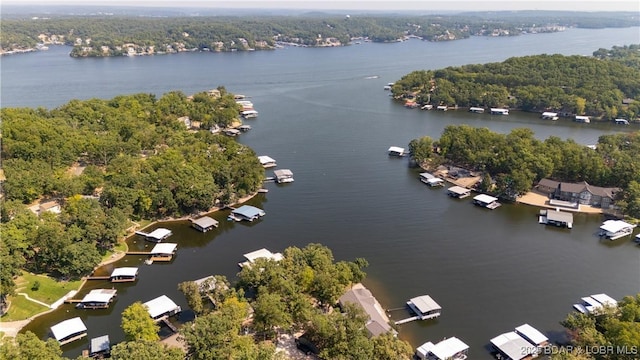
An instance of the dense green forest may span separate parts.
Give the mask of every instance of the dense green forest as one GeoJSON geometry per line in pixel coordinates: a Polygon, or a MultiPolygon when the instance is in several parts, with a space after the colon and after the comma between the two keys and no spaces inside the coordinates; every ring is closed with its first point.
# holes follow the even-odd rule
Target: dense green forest
{"type": "Polygon", "coordinates": [[[601,360],[636,360],[640,354],[640,294],[633,296],[627,296],[620,302],[617,308],[606,308],[601,313],[588,315],[576,312],[570,314],[561,323],[567,330],[571,347],[564,347],[562,351],[557,350],[553,351],[552,360],[586,360],[590,359],[601,360]]]}
{"type": "Polygon", "coordinates": [[[397,15],[358,15],[351,16],[323,14],[294,16],[259,16],[173,17],[162,18],[123,16],[52,16],[48,14],[46,18],[25,19],[5,17],[0,25],[1,34],[0,45],[4,51],[33,48],[39,43],[62,43],[73,46],[71,56],[108,56],[127,55],[129,47],[137,54],[194,50],[233,51],[273,49],[277,41],[309,46],[345,45],[355,38],[366,38],[375,42],[390,42],[409,36],[413,36],[432,41],[460,39],[475,35],[482,36],[512,36],[524,33],[552,32],[575,26],[591,28],[639,26],[640,22],[635,13],[613,12],[606,15],[577,12],[501,12],[419,16],[397,15]]]}
{"type": "Polygon", "coordinates": [[[640,132],[600,136],[595,150],[577,143],[571,139],[563,140],[554,136],[541,141],[535,138],[533,131],[527,128],[514,129],[507,135],[492,132],[486,128],[476,128],[466,125],[447,126],[437,142],[428,137],[411,140],[409,146],[414,158],[419,162],[431,167],[448,162],[463,166],[486,173],[485,178],[480,185],[482,191],[491,191],[505,198],[512,199],[527,192],[542,178],[550,178],[571,182],[586,181],[591,184],[599,186],[620,187],[622,190],[616,203],[625,214],[635,218],[640,218],[640,132]]]}
{"type": "Polygon", "coordinates": [[[553,55],[540,55],[510,58],[503,62],[478,65],[469,65],[433,70],[415,71],[404,76],[391,88],[395,99],[413,99],[420,104],[425,104],[470,107],[508,107],[533,112],[553,111],[566,115],[588,115],[610,120],[620,117],[635,121],[640,115],[640,45],[636,44],[607,50],[601,49],[595,52],[593,57],[553,55]]]}
{"type": "MultiPolygon", "coordinates": [[[[284,250],[282,260],[259,259],[249,267],[245,266],[238,275],[239,280],[233,287],[224,276],[218,275],[199,286],[193,282],[180,283],[179,287],[196,316],[194,320],[183,325],[179,331],[185,343],[188,359],[232,359],[236,360],[287,359],[284,354],[275,354],[275,342],[279,334],[304,333],[304,337],[316,347],[321,358],[334,360],[361,359],[395,360],[412,358],[413,350],[408,343],[395,337],[391,332],[371,338],[365,327],[367,318],[361,308],[348,304],[343,308],[336,307],[337,300],[350,286],[363,280],[366,275],[363,269],[368,265],[365,259],[359,258],[352,261],[335,261],[331,249],[319,244],[309,244],[303,248],[291,247],[284,250]]],[[[167,349],[158,342],[158,327],[141,303],[133,303],[122,313],[122,326],[126,340],[112,347],[112,358],[132,360],[155,359],[185,359],[183,352],[167,349]]],[[[49,359],[62,359],[58,344],[51,340],[45,343],[30,333],[18,335],[17,345],[9,342],[0,347],[0,355],[17,359],[38,358],[47,353],[49,359]]]]}
{"type": "Polygon", "coordinates": [[[204,92],[190,98],[179,92],[170,92],[158,99],[150,94],[119,96],[110,100],[75,100],[55,109],[2,108],[0,112],[2,119],[2,165],[6,178],[3,187],[0,248],[0,291],[2,295],[11,294],[14,288],[13,278],[21,269],[70,278],[76,278],[92,270],[106,251],[112,248],[130,225],[129,220],[177,217],[208,210],[219,204],[229,204],[242,197],[255,192],[262,184],[264,171],[252,150],[231,138],[204,130],[189,131],[179,117],[188,116],[193,120],[201,121],[204,129],[213,124],[225,126],[238,118],[239,110],[233,96],[221,87],[219,98],[204,92]],[[45,211],[38,217],[25,205],[41,199],[54,199],[63,206],[59,216],[45,211]]]}

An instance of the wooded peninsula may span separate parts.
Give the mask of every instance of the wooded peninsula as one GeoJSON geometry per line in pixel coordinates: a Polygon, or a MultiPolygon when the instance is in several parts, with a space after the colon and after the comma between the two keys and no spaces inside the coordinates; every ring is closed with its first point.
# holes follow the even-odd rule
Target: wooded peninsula
{"type": "Polygon", "coordinates": [[[569,27],[592,28],[640,26],[640,21],[634,12],[612,12],[607,14],[582,12],[517,11],[513,12],[482,12],[414,16],[410,15],[379,15],[363,14],[343,15],[312,13],[293,16],[189,16],[150,17],[115,15],[72,16],[68,15],[32,14],[27,18],[3,14],[0,45],[2,53],[22,52],[37,49],[38,45],[61,44],[72,46],[71,57],[98,57],[161,54],[188,51],[248,51],[273,49],[284,44],[299,46],[344,46],[362,41],[393,42],[413,37],[429,41],[444,41],[468,38],[472,36],[507,36],[562,31],[569,27]]]}

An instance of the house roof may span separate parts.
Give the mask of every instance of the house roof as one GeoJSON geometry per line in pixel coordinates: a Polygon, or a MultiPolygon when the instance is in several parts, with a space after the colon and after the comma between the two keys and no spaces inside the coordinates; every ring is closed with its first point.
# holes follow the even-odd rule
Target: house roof
{"type": "Polygon", "coordinates": [[[116,296],[118,290],[112,289],[94,289],[89,292],[81,301],[81,303],[106,303],[110,302],[112,298],[116,296]]]}
{"type": "Polygon", "coordinates": [[[422,314],[435,310],[441,310],[440,305],[433,300],[429,295],[424,295],[417,297],[412,298],[409,300],[422,314]]]}
{"type": "Polygon", "coordinates": [[[417,349],[426,356],[429,352],[436,356],[438,359],[445,360],[452,358],[455,355],[459,353],[469,349],[469,346],[456,337],[451,337],[436,344],[431,343],[433,342],[427,342],[417,349]]]}
{"type": "Polygon", "coordinates": [[[60,341],[61,340],[71,335],[78,333],[88,331],[85,325],[79,317],[75,317],[61,322],[51,327],[51,330],[56,340],[60,341]]]}
{"type": "Polygon", "coordinates": [[[109,335],[103,335],[103,336],[92,338],[90,342],[90,353],[92,354],[101,352],[106,351],[110,349],[110,344],[109,335]]]}
{"type": "Polygon", "coordinates": [[[156,245],[155,245],[153,249],[151,250],[151,254],[173,254],[177,248],[177,244],[175,243],[160,243],[156,245]]]}
{"type": "Polygon", "coordinates": [[[200,218],[191,220],[192,223],[201,227],[202,228],[208,228],[212,226],[217,227],[218,225],[218,221],[210,217],[206,216],[200,218]]]}
{"type": "Polygon", "coordinates": [[[388,323],[388,319],[383,315],[384,311],[381,306],[369,290],[361,284],[356,284],[339,298],[339,302],[342,306],[347,303],[351,303],[360,306],[368,316],[370,320],[366,325],[370,335],[375,336],[385,333],[393,329],[391,327],[388,323]]]}
{"type": "Polygon", "coordinates": [[[620,220],[606,220],[600,227],[602,230],[613,233],[616,233],[624,229],[629,228],[633,228],[636,226],[620,220]]]}
{"type": "Polygon", "coordinates": [[[474,200],[487,204],[489,204],[493,202],[499,200],[496,198],[485,194],[481,194],[474,197],[474,200]]]}
{"type": "Polygon", "coordinates": [[[545,178],[543,178],[538,182],[538,186],[548,187],[551,188],[558,188],[558,187],[560,184],[560,182],[553,180],[545,178]]]}
{"type": "Polygon", "coordinates": [[[589,184],[585,181],[578,183],[570,183],[560,182],[559,184],[561,192],[580,193],[586,191],[594,195],[613,199],[616,192],[620,190],[619,188],[608,188],[600,187],[589,184]]]}
{"type": "Polygon", "coordinates": [[[112,272],[110,276],[110,277],[114,277],[125,276],[134,277],[136,276],[138,272],[138,268],[136,267],[122,267],[118,268],[115,268],[112,272]]]}
{"type": "Polygon", "coordinates": [[[147,308],[149,313],[152,318],[155,318],[159,316],[168,312],[172,312],[180,307],[172,300],[165,295],[161,296],[146,302],[144,304],[147,308]]]}
{"type": "Polygon", "coordinates": [[[232,210],[232,213],[235,214],[248,218],[253,218],[259,216],[264,216],[265,212],[261,209],[248,205],[244,205],[234,210],[232,210]]]}
{"type": "Polygon", "coordinates": [[[527,341],[515,332],[508,332],[495,337],[489,341],[496,347],[496,348],[513,360],[519,360],[527,357],[537,352],[535,348],[527,341]]]}
{"type": "Polygon", "coordinates": [[[546,336],[532,326],[528,324],[524,324],[515,328],[516,332],[534,345],[540,345],[550,340],[546,336]]]}

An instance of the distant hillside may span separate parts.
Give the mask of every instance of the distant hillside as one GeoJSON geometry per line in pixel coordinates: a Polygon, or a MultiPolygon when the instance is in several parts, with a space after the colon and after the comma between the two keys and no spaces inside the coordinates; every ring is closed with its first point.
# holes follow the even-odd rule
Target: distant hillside
{"type": "Polygon", "coordinates": [[[595,52],[593,57],[553,55],[541,55],[510,58],[503,62],[478,65],[468,65],[435,70],[427,70],[415,71],[406,75],[396,82],[392,89],[395,99],[412,98],[422,105],[427,104],[468,107],[472,106],[487,107],[506,107],[536,112],[551,111],[563,113],[568,116],[577,114],[598,117],[609,120],[621,117],[632,120],[638,119],[640,111],[640,45],[630,45],[609,50],[601,49],[595,52]]]}

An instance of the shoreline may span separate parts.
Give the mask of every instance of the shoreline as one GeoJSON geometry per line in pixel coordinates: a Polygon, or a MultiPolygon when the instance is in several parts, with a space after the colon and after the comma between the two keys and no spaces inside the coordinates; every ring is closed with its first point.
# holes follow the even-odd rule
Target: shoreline
{"type": "MultiPolygon", "coordinates": [[[[188,215],[177,218],[167,218],[155,220],[140,230],[142,230],[157,224],[170,222],[185,221],[195,217],[198,217],[217,212],[231,206],[238,205],[248,201],[260,193],[257,191],[239,199],[235,202],[229,205],[223,207],[217,206],[206,211],[200,212],[195,215],[188,215]]],[[[0,332],[2,332],[0,339],[6,337],[15,337],[21,330],[25,326],[36,318],[58,309],[55,307],[32,316],[27,319],[6,322],[0,320],[0,332]]],[[[131,228],[133,231],[128,234],[121,240],[125,245],[125,251],[117,251],[112,254],[109,259],[101,261],[94,269],[93,272],[104,266],[115,262],[121,259],[125,256],[128,249],[126,242],[135,232],[139,225],[131,228]]],[[[78,292],[82,290],[87,281],[85,276],[77,290],[72,290],[74,295],[78,292]]],[[[66,299],[70,294],[67,294],[53,304],[58,302],[62,303],[60,300],[66,299]]]]}

